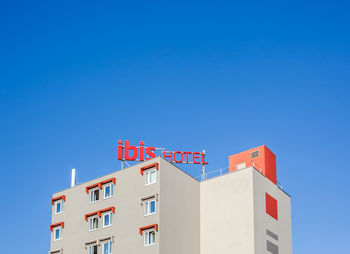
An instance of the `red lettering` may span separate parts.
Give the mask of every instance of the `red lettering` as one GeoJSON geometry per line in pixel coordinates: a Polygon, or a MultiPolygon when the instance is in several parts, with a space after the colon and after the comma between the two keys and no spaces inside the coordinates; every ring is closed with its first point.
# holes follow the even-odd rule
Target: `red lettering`
{"type": "Polygon", "coordinates": [[[136,160],[136,159],[138,155],[138,148],[137,150],[136,146],[129,146],[129,142],[127,139],[125,142],[125,160],[136,160]],[[133,155],[131,156],[129,156],[129,151],[131,150],[133,151],[133,155]]]}
{"type": "Polygon", "coordinates": [[[188,156],[190,154],[192,154],[192,152],[183,152],[183,154],[186,154],[186,163],[189,163],[188,156]]]}
{"type": "Polygon", "coordinates": [[[192,153],[193,155],[193,163],[196,164],[200,164],[200,162],[196,161],[195,160],[195,159],[199,159],[200,157],[199,158],[200,153],[198,152],[194,152],[192,153]]]}
{"type": "Polygon", "coordinates": [[[169,158],[170,160],[168,161],[172,162],[172,153],[174,153],[170,151],[169,153],[171,154],[167,155],[165,154],[165,150],[163,150],[163,158],[166,159],[164,158],[169,158]]]}
{"type": "Polygon", "coordinates": [[[144,161],[144,142],[142,141],[140,141],[140,161],[144,161]]]}
{"type": "Polygon", "coordinates": [[[123,142],[122,140],[118,140],[118,160],[122,160],[123,158],[123,145],[122,147],[123,142]]]}
{"type": "MultiPolygon", "coordinates": [[[[129,140],[118,140],[117,149],[117,154],[118,160],[128,160],[132,161],[137,160],[142,161],[149,160],[156,157],[156,147],[145,147],[144,141],[140,141],[140,147],[130,145],[129,140]]],[[[201,152],[192,152],[184,151],[186,152],[177,151],[175,152],[162,150],[162,157],[172,163],[189,163],[200,164],[205,165],[209,163],[205,161],[205,151],[201,152]],[[189,159],[189,155],[193,155],[191,159],[189,159]]]]}
{"type": "Polygon", "coordinates": [[[146,158],[146,160],[150,160],[148,159],[154,158],[156,157],[155,153],[153,151],[157,150],[153,147],[147,147],[146,149],[146,153],[149,157],[146,158]]]}
{"type": "Polygon", "coordinates": [[[205,153],[202,152],[201,154],[202,158],[201,163],[203,164],[207,164],[209,163],[204,161],[205,153]]]}
{"type": "Polygon", "coordinates": [[[177,163],[182,163],[183,161],[183,153],[179,151],[175,151],[177,152],[174,152],[174,162],[177,163]],[[180,154],[181,156],[181,160],[177,160],[176,157],[177,154],[180,154]]]}

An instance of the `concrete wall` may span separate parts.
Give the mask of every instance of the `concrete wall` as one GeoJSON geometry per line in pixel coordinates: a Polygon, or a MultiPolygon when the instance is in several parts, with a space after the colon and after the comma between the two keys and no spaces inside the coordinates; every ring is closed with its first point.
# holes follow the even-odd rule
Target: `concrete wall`
{"type": "Polygon", "coordinates": [[[264,254],[268,253],[279,254],[292,254],[291,225],[291,208],[290,197],[264,176],[252,167],[245,169],[212,179],[201,183],[201,254],[209,254],[214,253],[227,254],[231,253],[250,254],[264,254]],[[278,221],[266,213],[266,206],[265,193],[267,193],[277,200],[278,204],[278,221]]]}
{"type": "Polygon", "coordinates": [[[196,180],[185,173],[168,162],[162,159],[160,166],[161,189],[160,202],[160,253],[167,254],[200,254],[200,183],[196,180]]]}
{"type": "Polygon", "coordinates": [[[96,241],[110,237],[114,239],[113,246],[113,253],[176,254],[211,254],[215,253],[226,254],[238,253],[243,254],[277,253],[282,254],[291,254],[291,214],[290,197],[282,191],[278,187],[252,167],[208,180],[200,183],[167,161],[161,158],[155,158],[149,161],[144,162],[60,192],[52,196],[66,195],[63,214],[55,215],[52,206],[52,224],[62,221],[65,223],[61,240],[54,241],[51,233],[51,251],[64,249],[64,254],[86,254],[85,243],[96,241]],[[83,215],[115,205],[116,211],[113,218],[113,225],[107,228],[102,228],[102,217],[99,223],[99,229],[89,232],[89,223],[84,219],[83,215]],[[90,204],[90,195],[85,192],[86,186],[105,180],[112,177],[116,177],[116,185],[114,191],[114,196],[108,199],[103,199],[103,192],[100,192],[100,201],[90,204]],[[144,247],[144,238],[139,234],[139,228],[153,224],[159,224],[159,231],[156,235],[156,245],[144,247]],[[140,175],[140,168],[155,162],[159,163],[159,169],[157,173],[157,183],[145,187],[145,175],[140,175]],[[153,195],[158,195],[157,210],[156,214],[144,217],[144,208],[141,204],[141,199],[153,195]],[[278,201],[278,221],[266,214],[265,192],[266,192],[278,201]]]}
{"type": "Polygon", "coordinates": [[[229,254],[235,253],[244,254],[254,254],[254,238],[253,179],[252,175],[253,171],[252,167],[247,169],[235,172],[206,181],[201,183],[201,231],[201,254],[214,254],[212,253],[229,254]]]}
{"type": "Polygon", "coordinates": [[[254,217],[255,239],[255,253],[258,254],[266,253],[283,254],[291,254],[292,252],[291,216],[291,201],[289,196],[281,190],[274,184],[257,171],[253,169],[254,193],[254,217]],[[278,208],[278,220],[274,219],[270,215],[266,214],[266,208],[265,193],[267,193],[277,200],[278,208]],[[269,246],[270,251],[267,251],[267,246],[269,246]]]}
{"type": "MultiPolygon", "coordinates": [[[[144,208],[140,203],[140,199],[160,192],[160,183],[159,170],[157,173],[157,183],[149,186],[145,186],[145,176],[140,175],[140,167],[155,162],[160,162],[160,158],[156,158],[151,160],[85,183],[55,194],[52,196],[66,195],[66,200],[63,213],[58,215],[54,215],[54,210],[52,210],[52,224],[62,221],[66,224],[62,234],[62,239],[57,241],[53,241],[53,234],[51,234],[51,251],[57,250],[63,248],[65,254],[85,254],[89,252],[83,247],[85,243],[113,236],[115,240],[113,244],[113,253],[159,253],[159,246],[157,237],[157,244],[151,246],[145,247],[143,237],[139,235],[138,229],[143,226],[154,224],[159,224],[159,208],[156,214],[148,216],[144,216],[144,208]],[[100,194],[100,201],[90,204],[89,195],[85,191],[84,187],[112,177],[116,177],[116,185],[113,198],[103,199],[102,191],[100,194]],[[107,228],[102,228],[102,218],[99,222],[99,228],[95,231],[89,232],[89,226],[88,222],[84,220],[84,215],[111,206],[115,206],[116,210],[113,220],[113,225],[107,228]]],[[[99,253],[102,253],[100,248],[99,253]]]]}

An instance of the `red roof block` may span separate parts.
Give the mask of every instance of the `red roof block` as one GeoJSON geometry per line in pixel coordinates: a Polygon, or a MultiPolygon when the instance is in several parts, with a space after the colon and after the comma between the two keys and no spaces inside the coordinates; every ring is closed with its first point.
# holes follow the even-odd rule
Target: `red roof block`
{"type": "Polygon", "coordinates": [[[270,149],[264,145],[233,155],[229,156],[229,172],[233,172],[238,170],[242,168],[253,166],[254,167],[275,184],[277,183],[276,168],[276,156],[272,153],[270,149]]]}

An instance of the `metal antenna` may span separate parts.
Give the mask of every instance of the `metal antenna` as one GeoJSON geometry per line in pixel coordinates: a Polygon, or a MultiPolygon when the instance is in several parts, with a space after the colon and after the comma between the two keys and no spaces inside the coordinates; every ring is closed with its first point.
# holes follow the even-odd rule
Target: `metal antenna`
{"type": "Polygon", "coordinates": [[[205,164],[203,163],[205,160],[205,150],[203,150],[203,155],[202,170],[202,181],[206,180],[205,179],[205,164]]]}

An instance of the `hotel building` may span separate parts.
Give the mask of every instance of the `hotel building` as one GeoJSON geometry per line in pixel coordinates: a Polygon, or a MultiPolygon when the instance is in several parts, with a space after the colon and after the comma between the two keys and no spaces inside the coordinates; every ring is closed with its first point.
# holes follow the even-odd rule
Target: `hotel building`
{"type": "Polygon", "coordinates": [[[161,157],[154,158],[54,194],[51,201],[52,207],[51,241],[49,254],[142,254],[230,254],[234,253],[245,254],[254,254],[272,253],[274,254],[292,254],[291,223],[291,197],[277,185],[276,172],[276,156],[265,146],[261,146],[229,157],[229,168],[227,173],[208,179],[199,181],[161,157]]]}

